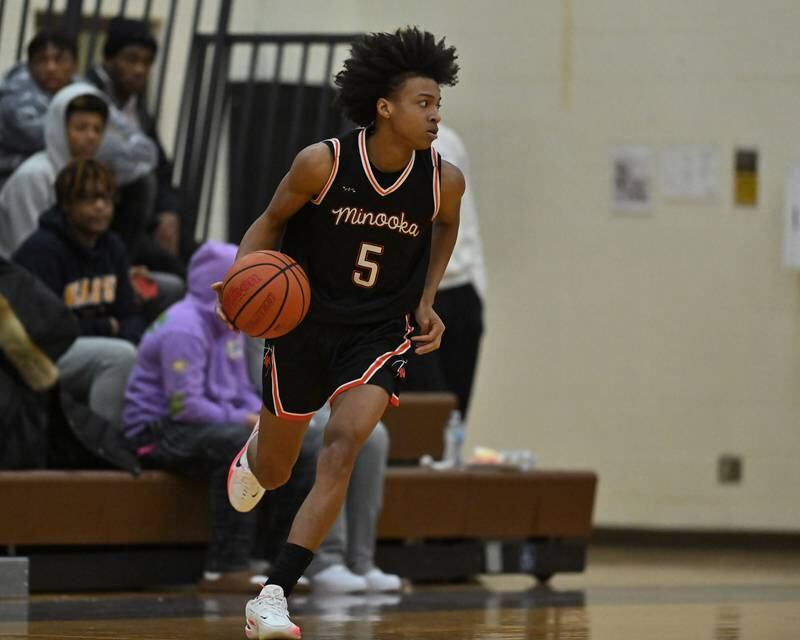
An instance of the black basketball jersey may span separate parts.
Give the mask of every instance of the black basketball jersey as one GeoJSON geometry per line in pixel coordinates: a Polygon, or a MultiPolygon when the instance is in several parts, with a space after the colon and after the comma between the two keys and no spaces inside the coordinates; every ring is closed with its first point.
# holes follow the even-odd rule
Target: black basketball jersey
{"type": "Polygon", "coordinates": [[[379,322],[413,312],[421,298],[430,257],[432,225],[439,209],[441,159],[435,150],[416,151],[403,171],[385,175],[370,164],[365,143],[369,132],[362,128],[338,138],[324,141],[331,150],[334,160],[331,174],[323,190],[289,220],[281,249],[297,260],[309,276],[312,292],[309,316],[324,322],[355,324],[379,322]]]}

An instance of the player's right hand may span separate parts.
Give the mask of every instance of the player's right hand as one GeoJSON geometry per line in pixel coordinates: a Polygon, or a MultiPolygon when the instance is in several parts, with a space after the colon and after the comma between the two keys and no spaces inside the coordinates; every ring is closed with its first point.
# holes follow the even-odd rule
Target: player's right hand
{"type": "Polygon", "coordinates": [[[219,319],[223,321],[230,330],[239,333],[239,331],[225,313],[222,306],[222,295],[223,283],[221,280],[210,285],[213,290],[215,291],[217,298],[215,302],[215,312],[219,319]]]}

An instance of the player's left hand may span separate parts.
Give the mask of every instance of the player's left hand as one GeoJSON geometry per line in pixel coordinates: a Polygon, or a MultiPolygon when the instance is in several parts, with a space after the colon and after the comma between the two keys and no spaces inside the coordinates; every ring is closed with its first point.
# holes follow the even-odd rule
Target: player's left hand
{"type": "Polygon", "coordinates": [[[420,335],[412,336],[411,340],[418,344],[415,353],[421,355],[435,351],[440,348],[442,336],[445,330],[445,326],[441,319],[435,311],[432,306],[420,304],[415,311],[415,316],[420,335]]]}

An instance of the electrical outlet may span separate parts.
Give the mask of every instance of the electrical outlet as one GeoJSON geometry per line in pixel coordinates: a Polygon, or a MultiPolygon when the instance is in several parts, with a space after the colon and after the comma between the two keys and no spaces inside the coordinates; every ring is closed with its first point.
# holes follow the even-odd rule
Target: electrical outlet
{"type": "Polygon", "coordinates": [[[717,469],[718,482],[721,484],[741,484],[743,473],[743,462],[741,457],[736,455],[722,455],[718,458],[717,469]]]}

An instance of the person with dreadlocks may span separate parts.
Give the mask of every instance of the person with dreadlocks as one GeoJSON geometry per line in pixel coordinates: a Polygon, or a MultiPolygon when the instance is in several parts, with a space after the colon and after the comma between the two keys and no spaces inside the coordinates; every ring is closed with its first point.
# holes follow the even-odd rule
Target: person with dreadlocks
{"type": "Polygon", "coordinates": [[[67,163],[57,174],[55,182],[56,203],[39,217],[39,228],[26,239],[13,255],[14,261],[32,273],[65,302],[79,320],[80,336],[57,361],[62,389],[79,399],[86,399],[91,409],[118,429],[120,422],[125,385],[136,358],[136,345],[146,327],[129,278],[130,267],[123,241],[109,228],[113,217],[116,182],[110,169],[93,158],[76,158],[67,163]]]}
{"type": "Polygon", "coordinates": [[[361,128],[300,150],[264,212],[244,234],[238,253],[240,257],[253,251],[279,248],[301,264],[311,281],[311,306],[305,321],[286,336],[265,342],[263,404],[258,427],[231,465],[228,487],[229,499],[237,510],[250,511],[266,492],[285,483],[297,458],[310,419],[327,401],[331,408],[313,486],[294,519],[287,542],[280,551],[266,586],[246,607],[246,636],[251,639],[300,638],[300,630],[289,618],[286,601],[340,512],[357,455],[391,401],[395,403],[408,358],[438,349],[445,327],[433,308],[435,294],[457,238],[460,201],[466,185],[461,172],[431,149],[441,118],[440,86],[457,83],[456,51],[430,33],[411,26],[391,33],[372,33],[358,40],[335,80],[343,110],[361,128]]]}

